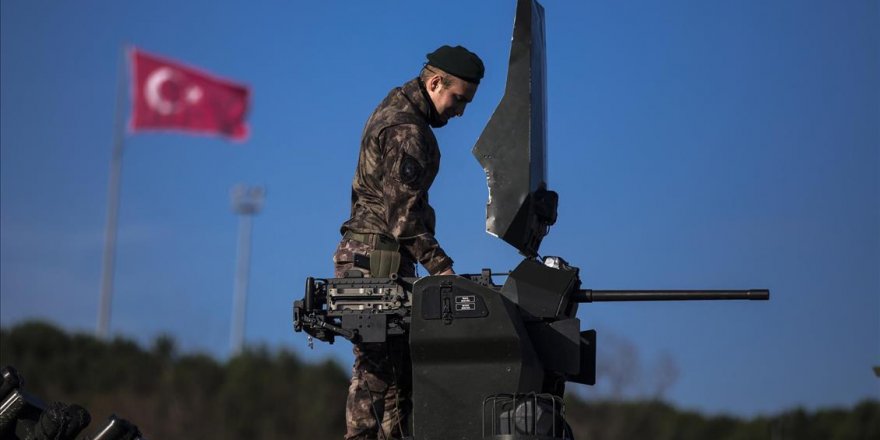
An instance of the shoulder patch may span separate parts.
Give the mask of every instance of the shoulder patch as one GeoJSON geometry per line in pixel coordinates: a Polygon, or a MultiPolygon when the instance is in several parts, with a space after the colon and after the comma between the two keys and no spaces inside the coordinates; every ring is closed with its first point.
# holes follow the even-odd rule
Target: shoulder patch
{"type": "Polygon", "coordinates": [[[405,154],[401,161],[399,172],[401,182],[408,185],[412,185],[416,183],[420,180],[424,170],[417,160],[408,154],[405,154]]]}

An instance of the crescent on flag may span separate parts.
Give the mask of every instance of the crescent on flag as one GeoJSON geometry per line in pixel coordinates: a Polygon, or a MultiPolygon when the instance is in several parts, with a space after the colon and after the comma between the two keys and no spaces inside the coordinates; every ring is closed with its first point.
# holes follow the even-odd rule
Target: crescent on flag
{"type": "Polygon", "coordinates": [[[162,115],[168,115],[174,112],[179,107],[175,103],[164,98],[161,93],[162,85],[166,82],[171,82],[176,75],[174,71],[167,67],[161,67],[150,74],[145,83],[144,88],[145,99],[150,108],[162,115]]]}
{"type": "MultiPolygon", "coordinates": [[[[144,86],[144,93],[147,104],[154,110],[162,115],[168,115],[176,112],[180,110],[181,105],[177,100],[173,101],[166,99],[161,92],[163,84],[167,82],[176,83],[180,87],[181,74],[168,67],[161,67],[150,74],[144,86]]],[[[201,98],[203,94],[202,90],[198,86],[192,85],[186,88],[183,94],[184,100],[187,104],[196,104],[201,98]]]]}

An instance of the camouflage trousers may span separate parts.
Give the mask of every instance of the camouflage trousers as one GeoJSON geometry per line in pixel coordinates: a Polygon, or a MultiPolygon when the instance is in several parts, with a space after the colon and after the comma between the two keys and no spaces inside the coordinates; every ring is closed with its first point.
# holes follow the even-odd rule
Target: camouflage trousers
{"type": "MultiPolygon", "coordinates": [[[[389,338],[386,343],[363,343],[354,345],[353,350],[355,360],[346,405],[346,440],[399,439],[408,435],[408,417],[412,409],[411,393],[412,374],[408,340],[404,337],[389,338]]],[[[340,242],[333,257],[336,277],[342,277],[346,271],[354,269],[364,272],[364,276],[369,277],[369,270],[353,266],[354,254],[368,255],[372,249],[369,245],[357,241],[344,239],[340,242]]],[[[398,273],[403,277],[415,277],[415,264],[403,255],[398,273]]]]}

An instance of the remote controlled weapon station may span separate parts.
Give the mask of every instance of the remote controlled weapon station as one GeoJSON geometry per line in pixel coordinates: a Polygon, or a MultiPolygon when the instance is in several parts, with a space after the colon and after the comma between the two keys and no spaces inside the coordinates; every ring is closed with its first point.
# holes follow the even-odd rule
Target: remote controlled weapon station
{"type": "Polygon", "coordinates": [[[561,439],[572,438],[561,407],[565,381],[595,385],[596,331],[582,329],[577,314],[580,303],[609,301],[706,300],[769,300],[768,289],[709,291],[675,290],[595,290],[582,288],[578,269],[559,257],[538,258],[539,245],[556,219],[557,194],[546,187],[546,74],[543,7],[533,0],[518,0],[505,94],[472,151],[486,172],[488,182],[487,231],[515,247],[525,257],[500,286],[493,283],[491,270],[485,268],[481,274],[414,278],[362,278],[359,272],[343,278],[307,278],[304,298],[294,302],[294,329],[331,344],[337,336],[354,342],[384,342],[387,337],[408,335],[412,361],[413,401],[410,430],[414,439],[561,439]]]}

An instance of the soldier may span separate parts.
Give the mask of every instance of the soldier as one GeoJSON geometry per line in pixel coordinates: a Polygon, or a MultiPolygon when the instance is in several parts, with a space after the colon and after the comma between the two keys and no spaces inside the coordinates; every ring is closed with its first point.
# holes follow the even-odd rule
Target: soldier
{"type": "MultiPolygon", "coordinates": [[[[368,119],[362,135],[359,159],[352,185],[351,216],[341,227],[342,239],[333,256],[336,277],[342,277],[347,270],[359,270],[366,276],[388,277],[392,272],[406,278],[415,276],[417,262],[433,275],[453,275],[453,261],[440,246],[435,237],[435,214],[428,202],[428,191],[439,169],[440,151],[431,128],[443,127],[451,118],[462,115],[474,96],[484,73],[484,65],[478,56],[461,46],[451,47],[446,45],[427,55],[427,61],[418,77],[391,91],[368,119]]],[[[407,338],[398,337],[381,344],[360,343],[354,346],[355,359],[346,407],[347,439],[399,438],[405,435],[406,418],[411,407],[411,367],[407,338]]]]}

